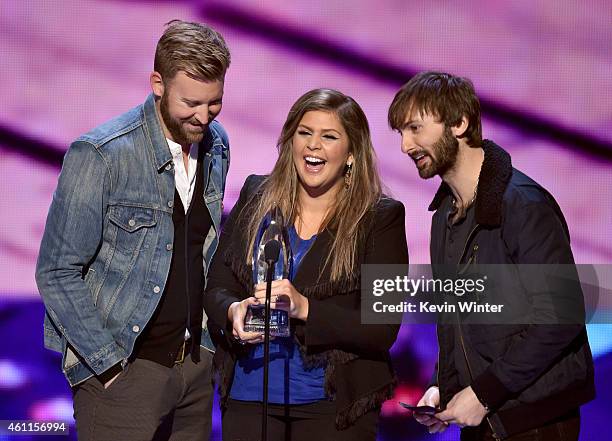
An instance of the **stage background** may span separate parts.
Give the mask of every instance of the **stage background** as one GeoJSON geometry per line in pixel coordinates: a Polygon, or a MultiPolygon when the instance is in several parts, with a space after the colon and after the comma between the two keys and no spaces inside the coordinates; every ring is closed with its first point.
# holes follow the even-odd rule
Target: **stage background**
{"type": "MultiPolygon", "coordinates": [[[[149,91],[148,76],[152,67],[154,48],[166,22],[174,18],[208,22],[223,34],[232,52],[232,64],[227,76],[223,111],[219,118],[231,136],[232,160],[225,200],[226,211],[233,207],[244,179],[251,173],[267,173],[276,159],[275,141],[292,102],[313,87],[334,87],[356,98],[368,115],[382,175],[391,195],[405,203],[407,239],[412,263],[427,263],[430,218],[427,208],[440,180],[421,181],[411,160],[400,153],[400,137],[386,126],[386,112],[395,92],[414,72],[437,69],[471,77],[482,100],[484,134],[511,152],[513,164],[550,190],[564,211],[570,227],[576,262],[612,264],[612,169],[612,9],[608,0],[455,1],[310,0],[208,1],[0,0],[0,183],[0,419],[60,419],[72,424],[71,393],[59,369],[60,357],[42,348],[42,307],[34,280],[34,268],[45,219],[65,149],[76,136],[144,101],[149,91]]],[[[438,353],[432,326],[404,326],[392,351],[401,381],[396,397],[385,404],[378,439],[458,439],[456,429],[432,438],[397,406],[396,401],[417,402],[438,353]]],[[[598,399],[583,408],[583,440],[606,439],[611,405],[612,327],[592,324],[588,330],[596,362],[598,399]]],[[[219,439],[219,413],[216,407],[213,439],[219,439]]]]}

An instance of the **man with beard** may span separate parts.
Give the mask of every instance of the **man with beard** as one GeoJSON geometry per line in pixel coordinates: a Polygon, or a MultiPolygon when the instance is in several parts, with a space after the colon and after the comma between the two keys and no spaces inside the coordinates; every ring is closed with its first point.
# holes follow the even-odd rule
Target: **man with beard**
{"type": "MultiPolygon", "coordinates": [[[[574,264],[568,229],[559,206],[546,190],[512,166],[509,154],[490,140],[482,140],[479,101],[470,80],[444,73],[424,72],[413,77],[396,95],[389,109],[389,125],[402,135],[402,150],[414,161],[420,176],[425,180],[440,175],[442,183],[429,208],[433,212],[430,248],[432,265],[445,264],[469,268],[470,264],[506,264],[505,268],[516,268],[522,264],[574,264]]],[[[593,362],[583,322],[549,324],[544,322],[507,325],[465,324],[462,317],[438,326],[439,359],[431,383],[418,404],[444,409],[432,415],[415,414],[415,418],[433,433],[444,431],[450,422],[462,426],[461,440],[507,439],[514,440],[577,440],[580,426],[579,406],[594,398],[593,362]]],[[[512,293],[514,299],[533,305],[534,279],[515,280],[502,288],[512,293]]],[[[582,292],[578,289],[571,293],[573,303],[583,306],[582,292]]],[[[558,292],[549,293],[552,303],[559,302],[558,292]]],[[[531,313],[547,315],[549,305],[531,313]]]]}
{"type": "Polygon", "coordinates": [[[230,53],[222,36],[207,25],[175,20],[169,23],[158,43],[150,81],[152,93],[143,104],[79,137],[67,151],[47,221],[37,265],[37,283],[46,308],[44,346],[62,353],[63,370],[72,388],[77,432],[80,440],[207,440],[211,431],[212,385],[212,344],[203,309],[203,296],[210,259],[217,248],[225,182],[229,161],[229,142],[223,127],[215,119],[221,111],[225,74],[230,62],[230,53]]]}

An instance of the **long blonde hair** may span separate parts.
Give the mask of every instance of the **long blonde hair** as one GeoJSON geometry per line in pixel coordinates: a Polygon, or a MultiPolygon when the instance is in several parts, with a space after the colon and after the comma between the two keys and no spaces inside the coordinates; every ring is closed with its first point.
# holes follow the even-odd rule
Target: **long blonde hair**
{"type": "Polygon", "coordinates": [[[377,203],[381,196],[381,182],[377,171],[375,153],[372,145],[368,121],[363,111],[354,99],[332,89],[316,89],[308,92],[299,98],[291,108],[282,129],[277,145],[279,156],[271,173],[260,186],[261,197],[250,212],[247,227],[248,246],[246,253],[247,264],[251,262],[253,248],[261,220],[274,205],[278,206],[289,225],[293,224],[300,211],[298,196],[298,177],[293,158],[292,138],[305,113],[311,111],[327,111],[335,114],[343,126],[349,138],[349,150],[353,155],[350,186],[342,188],[337,194],[334,204],[328,212],[320,227],[320,231],[326,228],[334,235],[333,242],[325,261],[325,266],[331,263],[331,277],[332,282],[352,273],[354,267],[358,243],[365,239],[364,216],[377,203]]]}

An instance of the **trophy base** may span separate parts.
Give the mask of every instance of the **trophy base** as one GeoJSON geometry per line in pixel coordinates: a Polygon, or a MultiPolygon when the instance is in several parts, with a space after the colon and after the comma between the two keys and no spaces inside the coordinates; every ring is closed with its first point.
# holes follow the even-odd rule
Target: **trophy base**
{"type": "MultiPolygon", "coordinates": [[[[274,337],[290,337],[290,331],[288,311],[280,309],[270,309],[270,335],[274,337]]],[[[262,304],[257,306],[249,306],[245,320],[244,330],[248,332],[253,332],[264,333],[265,329],[265,308],[262,304]]]]}

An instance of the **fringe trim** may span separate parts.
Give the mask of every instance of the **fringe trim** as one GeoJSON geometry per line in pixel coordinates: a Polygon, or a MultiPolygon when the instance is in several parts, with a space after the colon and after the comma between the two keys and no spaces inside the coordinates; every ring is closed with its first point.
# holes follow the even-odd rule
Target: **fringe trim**
{"type": "MultiPolygon", "coordinates": [[[[301,294],[308,298],[323,299],[338,295],[345,295],[360,289],[361,278],[360,271],[358,270],[350,277],[345,277],[340,280],[321,283],[301,289],[301,294]]],[[[245,264],[242,258],[240,258],[229,248],[224,257],[225,264],[229,266],[231,270],[237,278],[241,285],[245,288],[245,292],[250,292],[252,285],[252,270],[251,266],[245,264]]]]}
{"type": "Polygon", "coordinates": [[[227,405],[227,400],[229,396],[229,388],[232,379],[229,377],[233,375],[234,369],[226,369],[225,365],[232,356],[228,353],[223,353],[223,359],[219,362],[216,356],[213,360],[213,375],[216,381],[220,398],[220,408],[225,409],[227,405]]]}
{"type": "Polygon", "coordinates": [[[303,289],[301,293],[307,298],[322,299],[331,297],[337,295],[345,295],[360,289],[361,278],[359,269],[350,277],[346,277],[339,280],[320,283],[303,289]]]}
{"type": "Polygon", "coordinates": [[[338,430],[343,430],[354,424],[357,419],[365,414],[369,411],[378,407],[385,401],[392,398],[394,390],[397,384],[397,378],[394,377],[393,381],[373,393],[361,398],[353,403],[347,408],[337,412],[335,423],[338,430]]]}
{"type": "Polygon", "coordinates": [[[334,380],[335,369],[337,365],[346,363],[359,357],[355,354],[336,349],[329,350],[318,353],[310,354],[306,353],[306,346],[302,344],[295,336],[294,340],[299,350],[305,371],[321,367],[325,368],[324,387],[327,396],[331,398],[335,396],[336,388],[336,384],[334,380]]]}
{"type": "Polygon", "coordinates": [[[226,253],[224,257],[225,264],[229,266],[231,270],[237,278],[239,282],[243,287],[247,293],[250,293],[252,289],[253,281],[252,269],[251,266],[246,265],[243,260],[234,254],[230,247],[226,253]]]}

